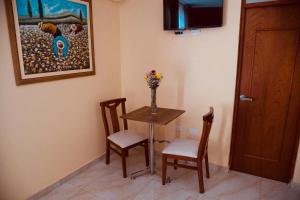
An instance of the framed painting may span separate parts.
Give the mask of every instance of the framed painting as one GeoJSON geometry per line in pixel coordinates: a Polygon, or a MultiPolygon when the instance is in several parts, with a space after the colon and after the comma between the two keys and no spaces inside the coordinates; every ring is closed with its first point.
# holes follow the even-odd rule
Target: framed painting
{"type": "Polygon", "coordinates": [[[92,5],[91,0],[5,0],[10,37],[16,83],[17,85],[62,79],[82,76],[95,75],[95,69],[93,39],[92,14],[92,5]]]}

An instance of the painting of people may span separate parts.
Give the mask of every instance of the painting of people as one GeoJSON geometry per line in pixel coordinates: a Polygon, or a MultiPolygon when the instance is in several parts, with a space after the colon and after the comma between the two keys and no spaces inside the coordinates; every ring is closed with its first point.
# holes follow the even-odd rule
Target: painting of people
{"type": "Polygon", "coordinates": [[[14,18],[14,25],[17,48],[19,69],[19,75],[20,82],[26,83],[27,79],[32,80],[43,81],[44,78],[55,76],[55,79],[67,78],[70,73],[73,78],[74,74],[83,75],[90,75],[95,74],[93,58],[91,13],[91,2],[84,0],[12,0],[11,8],[14,18]]]}

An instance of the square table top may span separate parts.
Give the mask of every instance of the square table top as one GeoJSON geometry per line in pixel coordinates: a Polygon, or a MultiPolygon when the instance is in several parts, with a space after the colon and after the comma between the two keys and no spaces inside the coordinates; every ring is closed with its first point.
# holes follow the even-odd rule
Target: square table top
{"type": "Polygon", "coordinates": [[[121,118],[129,120],[144,122],[153,122],[157,124],[164,125],[166,125],[181,115],[185,112],[184,110],[180,110],[165,108],[158,108],[158,112],[156,114],[152,114],[151,112],[151,108],[149,106],[145,106],[121,116],[121,118]]]}

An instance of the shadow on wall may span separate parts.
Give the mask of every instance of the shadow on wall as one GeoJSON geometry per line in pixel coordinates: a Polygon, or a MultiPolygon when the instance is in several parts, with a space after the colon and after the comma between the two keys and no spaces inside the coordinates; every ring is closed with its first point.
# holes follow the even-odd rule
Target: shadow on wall
{"type": "MultiPolygon", "coordinates": [[[[210,141],[210,147],[212,147],[208,149],[212,149],[220,151],[226,151],[226,148],[228,145],[226,140],[230,140],[230,138],[225,138],[226,130],[227,132],[228,121],[231,117],[230,113],[232,112],[232,107],[229,105],[222,105],[219,114],[220,112],[219,118],[221,115],[220,122],[220,126],[219,130],[215,130],[217,137],[210,141]]],[[[222,163],[226,163],[228,159],[228,156],[224,157],[222,153],[218,152],[211,152],[215,155],[217,155],[217,160],[218,160],[222,163]]],[[[229,142],[228,142],[229,144],[231,143],[229,142]]]]}
{"type": "MultiPolygon", "coordinates": [[[[180,67],[177,67],[178,70],[176,71],[177,89],[177,99],[176,108],[183,108],[184,104],[184,95],[185,93],[184,88],[185,88],[183,83],[185,83],[186,76],[186,72],[183,68],[183,67],[178,66],[180,67]]],[[[176,128],[180,126],[182,121],[180,116],[175,122],[175,134],[175,138],[179,138],[181,137],[180,135],[181,133],[176,128]]]]}
{"type": "MultiPolygon", "coordinates": [[[[173,85],[176,85],[175,89],[170,92],[173,94],[171,94],[173,98],[170,98],[167,103],[168,107],[176,109],[184,109],[184,95],[185,91],[184,90],[185,86],[186,74],[182,65],[178,65],[173,68],[175,69],[170,76],[172,76],[173,80],[174,80],[173,85]]],[[[175,139],[182,138],[184,137],[184,133],[178,130],[177,131],[177,127],[184,126],[182,123],[182,117],[187,113],[185,113],[181,116],[180,116],[174,121],[170,123],[166,126],[156,126],[156,136],[158,139],[162,139],[171,141],[175,139]]],[[[163,144],[156,144],[157,150],[162,150],[165,146],[164,142],[163,144]]]]}

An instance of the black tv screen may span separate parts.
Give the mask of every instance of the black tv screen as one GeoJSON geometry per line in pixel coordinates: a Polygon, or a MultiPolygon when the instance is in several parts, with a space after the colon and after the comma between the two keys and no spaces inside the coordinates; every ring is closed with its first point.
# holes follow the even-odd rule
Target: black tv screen
{"type": "Polygon", "coordinates": [[[223,0],[164,0],[164,30],[179,30],[192,29],[214,27],[218,27],[222,26],[223,20],[223,0]]]}

